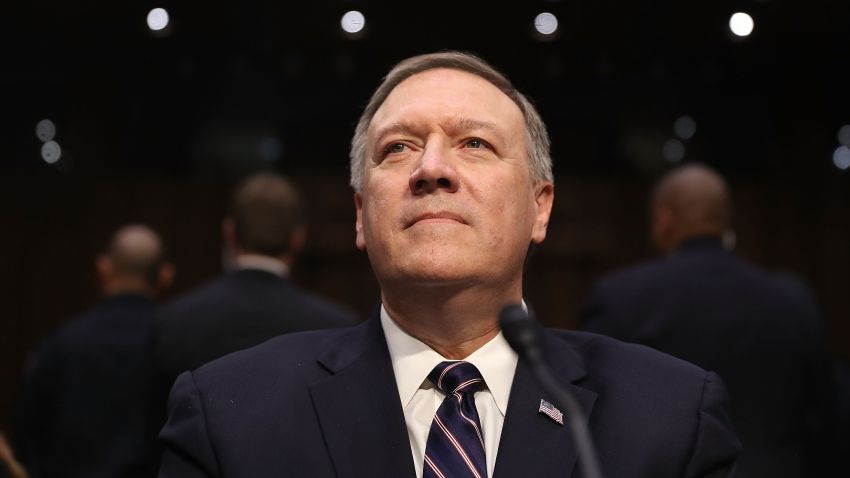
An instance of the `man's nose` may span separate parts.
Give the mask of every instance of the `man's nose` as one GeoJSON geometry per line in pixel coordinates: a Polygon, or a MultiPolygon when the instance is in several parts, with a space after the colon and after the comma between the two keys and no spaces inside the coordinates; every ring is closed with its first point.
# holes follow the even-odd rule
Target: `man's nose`
{"type": "Polygon", "coordinates": [[[416,169],[412,173],[409,180],[410,190],[416,195],[432,193],[441,190],[454,193],[458,190],[459,182],[456,169],[452,160],[450,147],[440,142],[426,145],[416,169]]]}

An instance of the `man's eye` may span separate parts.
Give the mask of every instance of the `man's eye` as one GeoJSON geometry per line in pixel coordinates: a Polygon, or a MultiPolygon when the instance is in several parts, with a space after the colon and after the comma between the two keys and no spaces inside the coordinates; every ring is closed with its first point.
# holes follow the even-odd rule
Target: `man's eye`
{"type": "Polygon", "coordinates": [[[487,147],[486,142],[485,144],[482,140],[476,139],[470,139],[466,141],[466,147],[477,149],[487,147]]]}
{"type": "Polygon", "coordinates": [[[386,154],[400,153],[404,152],[406,147],[404,144],[400,143],[392,143],[386,150],[386,154]]]}

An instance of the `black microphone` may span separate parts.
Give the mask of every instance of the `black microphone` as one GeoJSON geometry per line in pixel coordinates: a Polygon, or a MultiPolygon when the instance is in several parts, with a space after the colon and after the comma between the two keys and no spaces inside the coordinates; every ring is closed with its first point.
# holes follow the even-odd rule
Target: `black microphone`
{"type": "Polygon", "coordinates": [[[508,304],[502,308],[499,314],[499,323],[504,336],[510,345],[520,357],[528,362],[535,377],[546,392],[552,396],[557,405],[564,407],[573,439],[576,444],[579,462],[582,473],[585,478],[602,478],[598,460],[588,429],[584,426],[586,419],[578,403],[571,393],[560,385],[555,379],[544,360],[540,346],[540,325],[529,317],[520,304],[508,304]]]}

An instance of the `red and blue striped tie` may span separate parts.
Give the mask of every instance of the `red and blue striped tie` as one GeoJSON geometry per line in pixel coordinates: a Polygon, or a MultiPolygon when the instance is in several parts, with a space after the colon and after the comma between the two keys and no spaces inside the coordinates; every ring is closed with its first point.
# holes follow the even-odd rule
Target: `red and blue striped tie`
{"type": "Polygon", "coordinates": [[[471,363],[460,361],[445,361],[436,366],[427,378],[446,396],[436,413],[427,439],[423,478],[487,478],[487,473],[484,440],[473,394],[484,387],[484,381],[478,369],[471,363]]]}

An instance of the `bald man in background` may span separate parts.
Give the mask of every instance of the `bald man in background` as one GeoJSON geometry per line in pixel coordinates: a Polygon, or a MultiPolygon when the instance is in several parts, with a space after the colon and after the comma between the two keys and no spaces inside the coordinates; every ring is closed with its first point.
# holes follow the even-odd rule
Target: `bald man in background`
{"type": "Polygon", "coordinates": [[[651,202],[652,241],[665,257],[615,274],[599,282],[585,311],[584,328],[629,342],[644,344],[719,373],[730,390],[732,421],[744,445],[737,468],[741,477],[782,477],[833,476],[826,472],[830,457],[827,436],[829,396],[827,385],[828,362],[815,303],[807,288],[790,276],[770,274],[739,259],[730,252],[734,236],[731,227],[732,206],[728,187],[721,176],[706,166],[696,164],[679,167],[659,180],[651,202]]]}
{"type": "Polygon", "coordinates": [[[21,455],[34,478],[62,477],[111,478],[154,476],[159,462],[155,439],[159,422],[151,418],[160,415],[151,399],[153,326],[155,299],[172,284],[175,268],[165,260],[163,245],[158,235],[150,228],[142,225],[129,225],[117,230],[105,251],[96,258],[95,265],[104,298],[98,305],[63,326],[45,340],[31,356],[31,366],[26,373],[17,441],[23,448],[21,455]]]}

